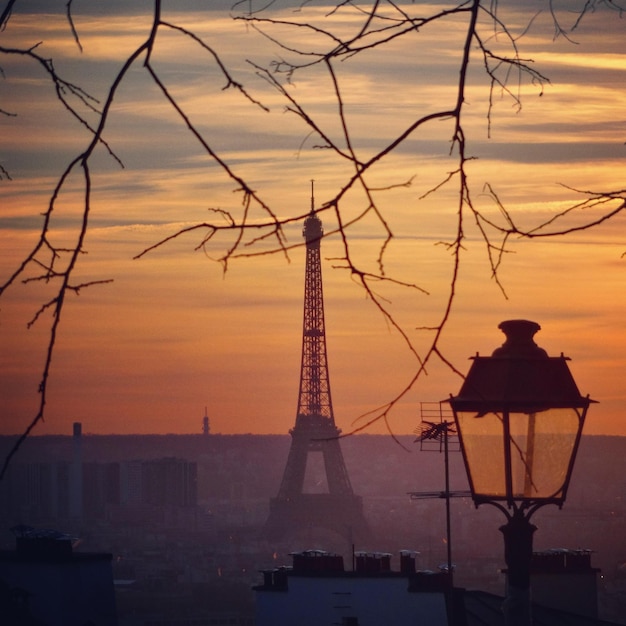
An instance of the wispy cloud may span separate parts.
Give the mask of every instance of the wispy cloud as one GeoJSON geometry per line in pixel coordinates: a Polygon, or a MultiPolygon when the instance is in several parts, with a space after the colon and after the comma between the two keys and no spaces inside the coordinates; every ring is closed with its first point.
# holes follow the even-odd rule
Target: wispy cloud
{"type": "MultiPolygon", "coordinates": [[[[113,278],[115,282],[84,290],[69,303],[55,364],[50,416],[42,432],[68,431],[72,420],[88,420],[90,431],[167,429],[191,431],[207,403],[217,429],[227,432],[286,432],[293,424],[300,349],[303,250],[232,263],[224,277],[218,243],[198,251],[199,232],[133,262],[137,253],[178,229],[206,220],[210,208],[241,212],[240,197],[195,140],[138,62],[117,94],[105,137],[124,165],[124,169],[101,148],[93,162],[92,224],[77,278],[86,281],[113,278]]],[[[541,15],[518,45],[551,80],[543,93],[535,84],[521,84],[522,110],[508,95],[496,93],[489,126],[488,87],[478,57],[473,62],[465,119],[470,149],[474,198],[496,221],[504,218],[484,185],[489,182],[523,227],[581,197],[567,187],[611,189],[620,186],[624,153],[623,22],[596,16],[582,24],[577,47],[560,38],[553,42],[549,15],[541,15]]],[[[469,220],[458,308],[445,345],[460,363],[477,350],[488,352],[500,341],[496,323],[508,317],[529,317],[545,323],[541,345],[573,355],[587,391],[607,401],[596,432],[616,432],[625,347],[619,328],[625,290],[619,284],[620,255],[625,249],[622,222],[559,243],[511,241],[501,272],[508,300],[492,281],[479,231],[469,220]]],[[[163,30],[154,54],[154,67],[206,139],[283,216],[308,211],[310,178],[315,178],[316,204],[321,207],[351,172],[349,164],[321,144],[247,60],[264,63],[292,53],[274,50],[269,40],[242,22],[230,20],[225,1],[215,13],[198,2],[164,3],[167,20],[191,27],[219,52],[227,68],[269,112],[255,105],[226,84],[210,53],[179,32],[163,30]]],[[[380,284],[380,290],[420,346],[430,334],[417,328],[435,324],[449,285],[451,269],[447,238],[457,219],[455,190],[445,188],[420,200],[455,168],[449,153],[453,127],[444,120],[427,126],[372,170],[370,179],[380,187],[412,181],[411,185],[375,194],[396,237],[386,251],[387,270],[429,292],[406,293],[380,284]]],[[[19,57],[3,58],[2,106],[19,117],[0,116],[1,162],[14,179],[2,182],[0,272],[6,277],[33,242],[58,174],[90,141],[90,133],[59,104],[41,69],[19,57]]],[[[422,114],[455,103],[461,19],[441,28],[426,28],[408,43],[354,57],[337,68],[354,149],[365,159],[422,114]]],[[[341,266],[342,245],[331,236],[323,248],[331,372],[342,427],[401,388],[415,365],[403,344],[382,319],[341,266]]],[[[150,26],[149,3],[109,2],[101,15],[90,5],[74,14],[84,51],[75,46],[63,11],[51,16],[47,1],[38,13],[14,15],[2,38],[3,46],[42,40],[41,53],[53,57],[59,72],[101,100],[124,58],[144,39],[150,26]]],[[[23,330],[37,308],[36,283],[18,286],[0,312],[1,370],[4,429],[17,431],[30,414],[44,332],[23,330]]],[[[331,81],[321,66],[310,73],[295,74],[289,88],[333,139],[342,135],[331,81]]],[[[398,413],[397,430],[411,433],[416,424],[415,402],[446,397],[458,383],[436,367],[398,413]]],[[[372,218],[351,229],[353,253],[376,270],[376,257],[385,234],[372,218]]],[[[71,181],[52,226],[60,236],[69,234],[82,199],[80,181],[71,181]]],[[[281,27],[281,33],[321,51],[325,36],[281,27]]],[[[347,8],[333,18],[333,27],[344,34],[357,26],[359,15],[347,8]]],[[[323,24],[329,8],[320,4],[286,16],[323,24]]],[[[512,14],[516,36],[522,32],[536,3],[526,1],[512,14]]],[[[361,211],[363,199],[356,191],[341,206],[349,217],[361,211]]],[[[288,243],[302,243],[300,225],[287,228],[288,243]]],[[[505,47],[506,37],[491,34],[490,45],[505,47]]],[[[333,231],[332,211],[322,215],[327,232],[333,231]]]]}

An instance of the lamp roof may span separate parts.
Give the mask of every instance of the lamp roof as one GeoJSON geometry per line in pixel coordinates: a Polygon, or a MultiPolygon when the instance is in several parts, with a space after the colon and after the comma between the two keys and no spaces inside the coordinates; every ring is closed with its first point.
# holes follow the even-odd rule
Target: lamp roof
{"type": "Polygon", "coordinates": [[[589,405],[590,399],[581,395],[568,367],[566,356],[551,357],[533,341],[533,336],[540,328],[539,324],[526,320],[509,320],[498,325],[507,335],[506,342],[489,357],[476,356],[458,395],[450,399],[450,403],[455,410],[475,411],[482,413],[498,411],[535,412],[552,408],[583,408],[589,405]]]}

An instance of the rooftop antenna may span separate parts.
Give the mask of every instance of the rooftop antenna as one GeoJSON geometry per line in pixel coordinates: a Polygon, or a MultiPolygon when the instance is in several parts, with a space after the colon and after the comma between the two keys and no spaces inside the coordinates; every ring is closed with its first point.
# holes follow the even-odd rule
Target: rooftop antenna
{"type": "Polygon", "coordinates": [[[470,491],[450,491],[449,450],[460,450],[460,444],[450,407],[444,407],[442,402],[420,402],[422,422],[422,427],[415,433],[419,435],[415,442],[420,442],[422,450],[444,451],[445,490],[438,492],[410,492],[411,499],[443,498],[446,503],[446,537],[447,561],[445,568],[452,586],[454,567],[452,560],[452,545],[450,499],[458,497],[470,497],[470,491]]]}
{"type": "Polygon", "coordinates": [[[314,179],[311,179],[311,213],[314,213],[314,179]]]}

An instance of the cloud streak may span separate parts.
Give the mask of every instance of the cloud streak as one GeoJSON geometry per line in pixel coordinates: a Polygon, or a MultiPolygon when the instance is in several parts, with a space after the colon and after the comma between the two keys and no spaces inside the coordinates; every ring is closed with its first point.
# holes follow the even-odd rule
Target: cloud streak
{"type": "MultiPolygon", "coordinates": [[[[241,205],[229,182],[185,130],[183,124],[138,63],[117,96],[105,137],[125,165],[124,170],[101,149],[94,160],[92,225],[78,277],[88,280],[115,279],[115,283],[87,290],[69,302],[53,376],[49,418],[40,432],[68,432],[71,421],[84,420],[90,432],[199,432],[205,404],[219,432],[286,432],[293,424],[299,362],[303,268],[302,248],[289,252],[290,262],[280,255],[233,263],[225,277],[215,262],[228,236],[200,251],[201,230],[134,262],[131,258],[176,229],[206,220],[209,207],[241,212],[241,205]]],[[[495,104],[489,138],[485,81],[478,64],[471,75],[466,122],[474,162],[468,167],[475,182],[475,200],[497,220],[503,218],[483,185],[491,181],[515,218],[526,226],[579,197],[565,186],[608,189],[622,185],[624,88],[618,50],[624,24],[595,18],[583,24],[583,49],[529,34],[528,53],[553,82],[540,98],[537,86],[523,85],[521,112],[505,96],[495,104]]],[[[530,317],[544,324],[540,345],[574,355],[586,391],[604,400],[595,432],[626,432],[617,418],[624,361],[623,322],[612,313],[624,307],[619,258],[624,249],[623,218],[612,226],[558,243],[512,242],[502,272],[508,300],[492,282],[479,234],[469,222],[463,281],[446,345],[461,366],[476,349],[487,353],[501,342],[496,324],[508,317],[530,317]]],[[[280,216],[307,212],[310,179],[315,177],[317,206],[333,195],[351,169],[319,143],[295,115],[284,112],[285,100],[246,63],[250,57],[267,63],[273,56],[271,42],[222,12],[199,11],[197,2],[177,5],[168,19],[192,26],[219,50],[227,67],[270,112],[265,112],[225,85],[210,55],[178,32],[160,36],[153,64],[204,136],[262,195],[280,216]]],[[[447,294],[451,272],[449,251],[435,243],[446,239],[456,219],[456,192],[446,189],[420,200],[455,166],[449,155],[451,124],[437,121],[424,129],[370,173],[379,186],[412,180],[412,185],[376,195],[398,237],[387,249],[388,267],[404,280],[424,287],[431,296],[379,287],[417,344],[426,343],[430,333],[416,329],[434,324],[447,294]]],[[[2,184],[0,271],[4,277],[16,266],[39,220],[59,171],[90,141],[89,133],[66,115],[40,71],[13,57],[5,63],[0,95],[20,117],[0,117],[3,145],[2,162],[14,179],[2,184]]],[[[339,67],[349,126],[359,155],[371,155],[417,116],[454,101],[460,20],[443,30],[427,28],[408,45],[353,58],[339,67]]],[[[384,402],[406,383],[415,365],[404,347],[340,266],[341,245],[333,236],[323,243],[324,271],[333,393],[344,431],[358,415],[384,402]]],[[[16,15],[2,35],[2,46],[41,36],[59,69],[101,99],[124,57],[146,36],[150,15],[137,9],[131,21],[123,9],[104,16],[75,13],[84,53],[78,51],[62,15],[42,21],[42,14],[16,15]]],[[[23,330],[36,305],[34,285],[17,286],[2,310],[2,414],[6,432],[19,432],[31,414],[42,335],[23,330]]],[[[333,137],[341,137],[330,81],[321,69],[295,78],[289,88],[333,137]]],[[[397,411],[397,432],[413,432],[418,401],[445,398],[459,383],[435,365],[432,372],[397,411]]],[[[350,230],[354,254],[374,265],[383,230],[368,220],[350,230]]],[[[63,197],[64,214],[53,220],[58,233],[68,233],[82,198],[79,184],[63,197]]],[[[339,33],[356,28],[358,15],[345,13],[334,22],[339,33]]],[[[355,191],[343,204],[347,217],[360,212],[363,199],[355,191]]],[[[329,7],[316,6],[300,14],[321,22],[329,7]]],[[[302,244],[299,224],[287,229],[289,243],[302,244]]],[[[327,233],[334,228],[331,213],[322,215],[327,233]]],[[[517,15],[520,26],[528,12],[524,4],[517,15]]]]}

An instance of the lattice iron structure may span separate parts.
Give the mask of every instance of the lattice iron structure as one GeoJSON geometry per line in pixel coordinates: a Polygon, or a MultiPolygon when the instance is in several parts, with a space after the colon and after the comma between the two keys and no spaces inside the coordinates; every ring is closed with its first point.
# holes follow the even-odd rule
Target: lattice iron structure
{"type": "Polygon", "coordinates": [[[322,419],[334,425],[334,418],[331,397],[326,346],[322,275],[320,252],[320,246],[323,230],[321,220],[312,212],[304,221],[303,236],[306,242],[306,262],[303,331],[301,371],[297,417],[299,421],[322,419]]]}
{"type": "Polygon", "coordinates": [[[270,515],[267,526],[270,533],[279,534],[300,525],[329,527],[346,537],[363,536],[367,527],[363,517],[361,497],[354,495],[338,438],[341,432],[334,420],[327,356],[320,246],[323,235],[322,222],[315,213],[312,189],[311,212],[304,222],[303,235],[306,242],[306,259],[301,370],[296,421],[294,428],[290,430],[292,441],[278,496],[270,501],[270,515]],[[322,453],[328,493],[305,493],[305,477],[310,453],[322,453]]]}

